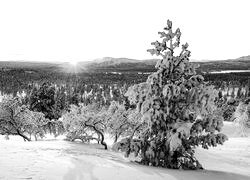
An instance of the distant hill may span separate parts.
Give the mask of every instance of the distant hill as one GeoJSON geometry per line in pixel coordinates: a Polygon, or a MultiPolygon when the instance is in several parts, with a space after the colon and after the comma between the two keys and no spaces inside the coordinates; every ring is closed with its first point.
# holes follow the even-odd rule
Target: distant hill
{"type": "MultiPolygon", "coordinates": [[[[104,58],[93,61],[83,65],[90,71],[100,72],[107,71],[111,71],[132,72],[136,71],[145,72],[150,72],[155,71],[155,65],[158,59],[139,60],[123,58],[112,58],[108,57],[110,58],[104,58]]],[[[195,64],[199,64],[200,66],[197,70],[204,72],[220,71],[229,70],[250,70],[250,56],[246,56],[235,59],[223,60],[212,61],[206,60],[208,61],[197,61],[191,62],[195,64]]]]}
{"type": "Polygon", "coordinates": [[[237,59],[242,60],[249,61],[250,59],[250,55],[248,56],[243,56],[237,59]]]}
{"type": "Polygon", "coordinates": [[[200,69],[205,72],[217,71],[232,70],[250,70],[250,56],[245,56],[235,59],[222,60],[212,61],[196,62],[200,65],[200,69]]]}
{"type": "Polygon", "coordinates": [[[28,61],[0,61],[0,68],[34,68],[55,67],[59,64],[57,63],[44,62],[28,61]]]}
{"type": "Polygon", "coordinates": [[[124,63],[137,63],[138,60],[125,58],[117,58],[107,57],[103,57],[105,58],[96,59],[93,61],[91,62],[97,64],[107,65],[107,66],[112,65],[124,63]]]}
{"type": "MultiPolygon", "coordinates": [[[[141,71],[143,72],[154,71],[155,68],[154,67],[157,61],[156,59],[144,60],[140,60],[124,58],[118,58],[104,57],[106,58],[99,59],[86,63],[86,62],[81,65],[85,67],[85,69],[87,69],[91,72],[108,72],[112,71],[123,72],[136,72],[141,71]]],[[[80,65],[82,64],[80,63],[79,63],[80,65]]]]}
{"type": "MultiPolygon", "coordinates": [[[[157,59],[140,60],[124,58],[119,58],[106,57],[98,59],[92,61],[88,61],[80,62],[75,67],[71,65],[67,62],[63,63],[36,62],[22,61],[0,61],[0,69],[15,69],[42,70],[48,71],[71,72],[86,72],[90,73],[113,72],[121,72],[125,73],[134,72],[151,72],[155,71],[155,66],[157,59]]],[[[231,70],[250,70],[250,56],[245,56],[235,59],[222,60],[212,61],[195,61],[191,63],[199,64],[200,66],[197,71],[206,72],[220,71],[231,70]]]]}

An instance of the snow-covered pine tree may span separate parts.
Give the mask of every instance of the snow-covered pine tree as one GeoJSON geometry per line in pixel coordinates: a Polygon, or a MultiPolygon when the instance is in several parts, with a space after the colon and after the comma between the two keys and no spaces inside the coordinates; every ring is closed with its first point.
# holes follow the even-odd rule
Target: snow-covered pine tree
{"type": "Polygon", "coordinates": [[[214,102],[218,93],[212,86],[208,86],[201,75],[197,75],[194,64],[189,62],[190,53],[187,43],[183,45],[179,49],[180,43],[181,32],[179,28],[174,31],[172,27],[172,22],[168,20],[163,32],[159,32],[162,42],[157,41],[152,43],[153,49],[147,50],[153,55],[161,56],[156,65],[157,71],[150,75],[145,83],[138,84],[129,88],[127,95],[129,100],[136,105],[138,110],[142,115],[143,120],[147,125],[143,131],[136,137],[131,140],[125,150],[127,155],[133,152],[141,157],[141,163],[147,165],[158,166],[181,169],[198,169],[202,168],[200,164],[194,156],[194,148],[200,144],[204,149],[222,143],[228,138],[223,134],[219,133],[223,125],[223,119],[217,111],[214,102]],[[178,54],[178,48],[180,51],[178,54]]]}

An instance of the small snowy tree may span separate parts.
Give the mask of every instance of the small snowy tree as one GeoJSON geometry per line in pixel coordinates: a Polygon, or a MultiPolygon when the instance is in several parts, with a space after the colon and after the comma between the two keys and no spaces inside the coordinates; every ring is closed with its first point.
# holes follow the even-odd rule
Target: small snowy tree
{"type": "Polygon", "coordinates": [[[32,135],[36,138],[35,139],[36,141],[38,137],[43,138],[45,137],[45,132],[44,128],[47,124],[49,121],[49,120],[45,118],[43,113],[39,112],[32,111],[30,110],[25,106],[23,106],[23,110],[22,113],[19,114],[19,118],[23,123],[23,127],[24,131],[30,135],[30,140],[32,135]]]}
{"type": "Polygon", "coordinates": [[[162,59],[158,60],[156,67],[157,71],[150,75],[145,83],[133,86],[128,95],[130,100],[137,105],[137,109],[142,115],[142,119],[147,125],[137,138],[133,138],[125,150],[127,155],[133,152],[141,157],[141,163],[147,165],[159,166],[172,168],[193,169],[197,169],[202,168],[200,164],[194,157],[194,148],[199,145],[205,148],[221,144],[227,139],[225,135],[218,133],[221,129],[223,125],[223,119],[219,117],[214,104],[215,99],[218,95],[218,91],[214,90],[213,86],[209,86],[204,82],[204,78],[196,73],[194,64],[189,62],[190,53],[187,43],[181,46],[179,51],[181,33],[179,28],[173,31],[172,22],[168,20],[163,32],[159,32],[162,38],[161,42],[157,41],[152,43],[153,49],[147,50],[154,55],[161,56],[162,59]]]}
{"type": "Polygon", "coordinates": [[[236,109],[236,110],[233,116],[234,118],[234,122],[237,127],[239,127],[239,132],[241,136],[246,137],[247,135],[247,129],[249,129],[250,127],[250,105],[243,102],[240,102],[236,109]]]}
{"type": "Polygon", "coordinates": [[[105,115],[106,111],[103,109],[99,107],[94,104],[89,104],[88,106],[82,105],[84,104],[79,104],[79,106],[71,105],[70,111],[64,114],[62,118],[62,121],[65,129],[67,133],[67,138],[72,141],[79,139],[83,141],[84,142],[92,140],[96,140],[101,143],[104,147],[106,149],[107,149],[107,145],[104,141],[104,132],[106,128],[106,119],[105,115]],[[98,135],[95,138],[94,135],[98,135]]]}
{"type": "Polygon", "coordinates": [[[21,103],[20,99],[11,97],[5,97],[1,103],[0,104],[0,133],[2,134],[13,135],[17,135],[21,136],[25,140],[29,141],[32,139],[28,137],[27,138],[26,134],[34,135],[35,137],[36,138],[38,134],[41,138],[45,135],[44,134],[42,126],[46,124],[46,121],[44,117],[43,113],[35,112],[29,110],[26,106],[21,103]]]}
{"type": "Polygon", "coordinates": [[[128,136],[133,131],[134,127],[135,127],[140,123],[140,119],[141,115],[134,109],[126,109],[125,106],[116,101],[112,101],[110,105],[106,115],[108,119],[107,122],[107,127],[108,131],[114,138],[114,143],[116,143],[119,138],[122,137],[128,136]]]}
{"type": "Polygon", "coordinates": [[[226,102],[222,102],[221,105],[221,109],[223,114],[222,115],[224,119],[224,121],[233,121],[233,116],[236,109],[239,104],[239,101],[232,98],[228,99],[226,102]]]}

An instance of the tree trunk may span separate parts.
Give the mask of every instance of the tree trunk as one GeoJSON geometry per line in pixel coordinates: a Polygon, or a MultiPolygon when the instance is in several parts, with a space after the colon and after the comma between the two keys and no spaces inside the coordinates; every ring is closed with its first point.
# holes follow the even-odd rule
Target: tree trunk
{"type": "Polygon", "coordinates": [[[118,134],[115,134],[115,138],[113,143],[115,143],[113,144],[117,143],[118,138],[118,134]]]}
{"type": "Polygon", "coordinates": [[[98,140],[97,141],[99,145],[100,143],[100,135],[98,133],[98,140]]]}
{"type": "Polygon", "coordinates": [[[122,133],[120,132],[116,133],[115,136],[114,143],[118,143],[117,142],[122,133]]]}
{"type": "Polygon", "coordinates": [[[15,130],[16,130],[17,134],[18,135],[22,137],[23,137],[24,141],[27,141],[25,140],[30,141],[32,140],[20,132],[16,125],[11,121],[8,121],[15,130]]]}
{"type": "Polygon", "coordinates": [[[105,150],[107,150],[107,145],[104,141],[104,137],[103,133],[99,130],[93,125],[89,125],[85,123],[86,126],[91,127],[96,131],[96,133],[100,135],[101,137],[101,142],[100,142],[104,147],[105,150]]]}
{"type": "Polygon", "coordinates": [[[5,136],[6,141],[7,140],[9,140],[9,135],[7,133],[5,136]]]}
{"type": "MultiPolygon", "coordinates": [[[[128,144],[129,142],[129,147],[130,147],[131,143],[132,140],[135,133],[140,127],[142,124],[138,124],[133,130],[133,131],[130,137],[129,136],[129,141],[128,144]]],[[[128,148],[130,149],[126,152],[125,157],[128,157],[131,151],[131,149],[132,148],[128,148]]]]}
{"type": "Polygon", "coordinates": [[[25,142],[27,139],[27,141],[31,141],[32,140],[23,134],[18,130],[17,129],[17,134],[23,138],[25,142]]]}
{"type": "MultiPolygon", "coordinates": [[[[107,150],[107,145],[104,141],[104,137],[103,133],[99,131],[99,132],[101,136],[101,143],[104,147],[105,150],[107,150]]],[[[98,131],[98,130],[97,129],[97,131],[98,131]]]]}

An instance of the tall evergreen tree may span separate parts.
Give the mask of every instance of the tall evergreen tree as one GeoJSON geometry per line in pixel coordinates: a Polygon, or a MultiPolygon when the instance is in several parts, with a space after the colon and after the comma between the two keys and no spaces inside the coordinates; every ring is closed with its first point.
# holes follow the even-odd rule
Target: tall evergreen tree
{"type": "Polygon", "coordinates": [[[56,119],[58,118],[56,114],[54,114],[55,96],[55,89],[50,83],[46,82],[42,84],[40,88],[37,88],[35,87],[32,92],[30,98],[30,108],[31,110],[40,112],[44,113],[45,117],[51,120],[52,119],[56,119]]]}
{"type": "Polygon", "coordinates": [[[65,100],[66,97],[63,94],[65,93],[60,94],[56,94],[56,92],[55,88],[51,83],[47,82],[45,82],[38,88],[34,88],[31,94],[29,103],[30,105],[30,109],[33,111],[41,112],[46,116],[44,117],[50,120],[47,125],[48,130],[52,133],[52,131],[55,135],[56,131],[56,124],[58,124],[54,121],[57,120],[61,117],[63,109],[67,107],[65,100]]]}
{"type": "Polygon", "coordinates": [[[141,164],[173,168],[194,169],[202,168],[200,164],[194,157],[194,148],[200,144],[204,148],[221,144],[227,139],[225,135],[218,133],[221,129],[223,124],[223,120],[220,115],[216,110],[214,103],[215,99],[219,94],[212,86],[208,86],[201,75],[197,75],[193,64],[189,62],[190,53],[187,43],[181,46],[180,52],[179,50],[181,33],[179,28],[173,31],[172,22],[168,20],[163,32],[159,32],[162,38],[161,42],[157,41],[152,43],[153,49],[147,50],[153,55],[161,56],[156,65],[156,72],[150,75],[145,83],[137,85],[137,88],[131,87],[128,94],[130,101],[137,105],[137,109],[142,115],[142,119],[147,125],[137,138],[133,138],[129,143],[124,150],[128,154],[134,152],[141,155],[141,164]],[[140,91],[132,93],[133,89],[140,89],[140,91]]]}

